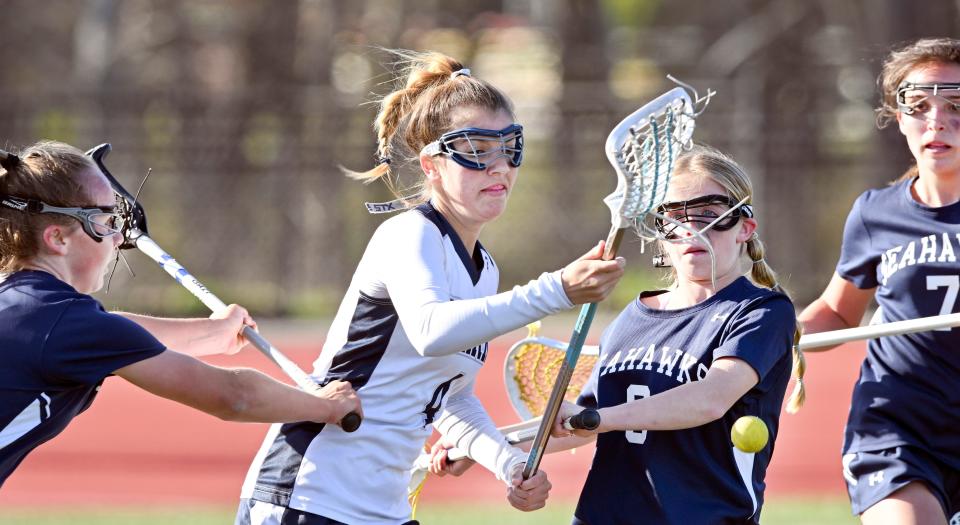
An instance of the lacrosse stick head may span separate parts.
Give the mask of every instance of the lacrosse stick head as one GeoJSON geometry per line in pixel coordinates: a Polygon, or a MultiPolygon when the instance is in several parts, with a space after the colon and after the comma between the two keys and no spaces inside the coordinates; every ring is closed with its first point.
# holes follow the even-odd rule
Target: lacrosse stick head
{"type": "Polygon", "coordinates": [[[683,87],[676,87],[640,108],[621,121],[609,134],[605,144],[605,150],[608,160],[615,168],[618,178],[617,189],[604,200],[611,212],[611,222],[617,229],[641,223],[646,215],[665,200],[668,186],[677,157],[683,149],[690,146],[695,125],[694,101],[683,87]]]}
{"type": "MultiPolygon", "coordinates": [[[[504,384],[511,404],[521,420],[528,420],[542,415],[548,403],[553,386],[566,355],[567,343],[543,337],[532,336],[519,341],[510,348],[504,363],[504,384]]],[[[567,401],[575,401],[589,378],[598,358],[598,348],[594,346],[585,346],[581,352],[564,397],[567,401]]]]}
{"type": "Polygon", "coordinates": [[[112,149],[111,143],[103,143],[84,153],[92,159],[111,185],[118,198],[119,213],[124,219],[124,226],[122,232],[124,240],[119,249],[130,249],[136,247],[136,237],[147,233],[147,224],[144,210],[135,197],[122,186],[112,175],[105,165],[104,160],[112,149]]]}

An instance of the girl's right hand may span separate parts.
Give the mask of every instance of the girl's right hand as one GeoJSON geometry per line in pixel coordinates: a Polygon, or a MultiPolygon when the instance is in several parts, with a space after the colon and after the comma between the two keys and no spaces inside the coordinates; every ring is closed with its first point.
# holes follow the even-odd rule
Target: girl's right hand
{"type": "Polygon", "coordinates": [[[334,380],[324,386],[313,394],[325,401],[328,412],[325,422],[337,423],[345,416],[349,413],[354,412],[362,416],[362,409],[360,399],[348,381],[334,380]]]}
{"type": "Polygon", "coordinates": [[[608,296],[624,273],[625,261],[621,256],[609,261],[602,260],[605,245],[605,241],[600,241],[597,245],[584,255],[566,266],[561,273],[564,290],[569,300],[575,305],[602,301],[608,296]]]}

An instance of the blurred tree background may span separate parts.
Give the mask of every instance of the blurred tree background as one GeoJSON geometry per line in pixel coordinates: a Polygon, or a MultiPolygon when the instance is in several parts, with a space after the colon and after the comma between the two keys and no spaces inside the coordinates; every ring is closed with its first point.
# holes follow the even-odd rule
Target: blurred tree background
{"type": "MultiPolygon", "coordinates": [[[[366,214],[362,202],[390,199],[382,184],[365,186],[342,177],[340,166],[361,170],[373,167],[375,96],[389,92],[394,72],[382,47],[441,51],[461,59],[476,75],[501,87],[513,98],[527,135],[527,155],[507,214],[485,230],[482,242],[498,257],[503,289],[565,264],[607,234],[610,214],[600,200],[616,186],[601,147],[609,129],[625,115],[670,87],[667,72],[716,97],[699,121],[696,138],[734,155],[753,175],[761,233],[771,261],[801,306],[814,298],[834,270],[844,218],[855,197],[866,188],[885,184],[906,170],[911,160],[896,129],[876,130],[873,110],[878,98],[875,81],[882,58],[892,45],[918,37],[954,35],[960,26],[957,2],[916,3],[904,0],[679,0],[443,0],[3,0],[0,24],[0,146],[16,149],[42,138],[61,140],[85,149],[105,141],[114,144],[107,166],[129,188],[136,188],[149,168],[153,171],[142,192],[152,237],[223,299],[243,303],[259,316],[319,317],[333,314],[372,231],[384,218],[366,214]]],[[[158,313],[201,313],[205,309],[141,254],[126,252],[134,277],[120,263],[109,292],[99,296],[109,306],[158,313]]],[[[624,247],[631,273],[607,308],[615,310],[657,276],[637,240],[624,247]]]]}

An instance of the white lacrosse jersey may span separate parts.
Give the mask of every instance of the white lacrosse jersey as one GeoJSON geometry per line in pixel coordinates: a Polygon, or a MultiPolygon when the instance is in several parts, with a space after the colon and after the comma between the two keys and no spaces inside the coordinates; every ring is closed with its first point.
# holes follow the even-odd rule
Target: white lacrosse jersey
{"type": "Polygon", "coordinates": [[[472,258],[447,220],[429,203],[386,220],[375,232],[361,260],[315,365],[314,376],[321,384],[337,379],[350,381],[362,400],[364,421],[356,433],[344,433],[338,426],[313,423],[273,425],[249,472],[240,496],[296,509],[353,525],[405,523],[411,512],[406,498],[411,467],[435,427],[503,480],[513,465],[526,459],[526,454],[507,444],[473,394],[474,378],[486,359],[489,339],[571,306],[560,281],[560,271],[545,274],[528,284],[497,295],[499,272],[490,254],[477,242],[472,258]]]}

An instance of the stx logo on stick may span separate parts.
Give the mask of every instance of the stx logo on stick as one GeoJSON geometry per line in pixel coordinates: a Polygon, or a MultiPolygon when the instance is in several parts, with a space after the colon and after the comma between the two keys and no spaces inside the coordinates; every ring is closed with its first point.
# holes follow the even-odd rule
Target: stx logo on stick
{"type": "Polygon", "coordinates": [[[169,274],[179,283],[184,284],[184,277],[196,287],[204,292],[208,292],[204,285],[183,268],[177,261],[167,254],[162,254],[158,263],[161,268],[169,274]]]}

